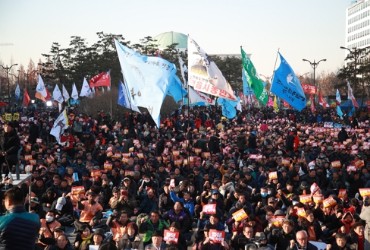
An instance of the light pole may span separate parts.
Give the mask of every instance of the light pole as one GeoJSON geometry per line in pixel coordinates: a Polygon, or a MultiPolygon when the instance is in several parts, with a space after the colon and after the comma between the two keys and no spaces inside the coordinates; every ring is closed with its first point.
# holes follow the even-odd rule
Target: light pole
{"type": "Polygon", "coordinates": [[[13,66],[17,66],[19,64],[14,64],[9,67],[5,67],[2,65],[0,65],[5,71],[6,69],[7,74],[8,88],[8,102],[10,102],[10,86],[9,73],[11,69],[13,66]]]}
{"type": "Polygon", "coordinates": [[[318,66],[320,62],[325,61],[326,61],[326,59],[322,59],[317,62],[315,60],[312,62],[306,59],[301,59],[306,62],[307,62],[312,66],[313,70],[313,76],[314,86],[318,89],[319,89],[316,85],[315,73],[316,69],[318,66]]]}

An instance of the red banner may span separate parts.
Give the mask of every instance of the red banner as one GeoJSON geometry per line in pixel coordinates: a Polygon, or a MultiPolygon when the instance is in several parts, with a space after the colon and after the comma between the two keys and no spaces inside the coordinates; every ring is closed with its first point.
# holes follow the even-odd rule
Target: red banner
{"type": "Polygon", "coordinates": [[[90,88],[101,87],[109,87],[111,86],[111,82],[110,71],[106,72],[103,72],[97,75],[90,79],[89,83],[90,87],[90,88]]]}
{"type": "Polygon", "coordinates": [[[312,85],[302,83],[301,85],[305,94],[309,94],[313,95],[316,94],[317,90],[316,92],[316,87],[312,85]]]}

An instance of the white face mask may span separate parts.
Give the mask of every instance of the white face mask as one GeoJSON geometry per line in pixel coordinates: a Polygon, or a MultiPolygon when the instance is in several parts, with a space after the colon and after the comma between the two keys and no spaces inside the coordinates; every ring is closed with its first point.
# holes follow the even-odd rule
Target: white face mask
{"type": "Polygon", "coordinates": [[[52,222],[54,219],[54,217],[52,216],[46,216],[45,218],[46,222],[52,222]]]}

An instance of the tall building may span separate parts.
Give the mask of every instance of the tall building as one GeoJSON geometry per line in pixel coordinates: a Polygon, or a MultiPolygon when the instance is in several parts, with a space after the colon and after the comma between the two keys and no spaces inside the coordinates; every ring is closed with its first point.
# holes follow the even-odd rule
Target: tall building
{"type": "Polygon", "coordinates": [[[353,1],[351,5],[347,8],[346,19],[346,36],[345,47],[350,49],[355,48],[362,48],[370,46],[370,0],[356,0],[358,1],[353,1]]]}

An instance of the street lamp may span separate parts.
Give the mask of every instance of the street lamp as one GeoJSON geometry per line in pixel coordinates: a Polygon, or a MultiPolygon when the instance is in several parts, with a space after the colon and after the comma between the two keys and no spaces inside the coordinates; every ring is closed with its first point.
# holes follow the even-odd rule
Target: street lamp
{"type": "Polygon", "coordinates": [[[313,78],[314,86],[318,88],[316,85],[315,73],[316,69],[318,66],[320,62],[325,61],[326,61],[326,59],[322,59],[317,62],[315,60],[312,62],[306,59],[301,59],[306,62],[307,62],[312,66],[313,70],[313,78]]]}
{"type": "Polygon", "coordinates": [[[5,67],[2,65],[0,65],[5,71],[6,69],[7,74],[8,88],[8,102],[10,102],[10,86],[9,73],[11,69],[13,66],[17,66],[19,64],[14,64],[9,67],[5,67]]]}

